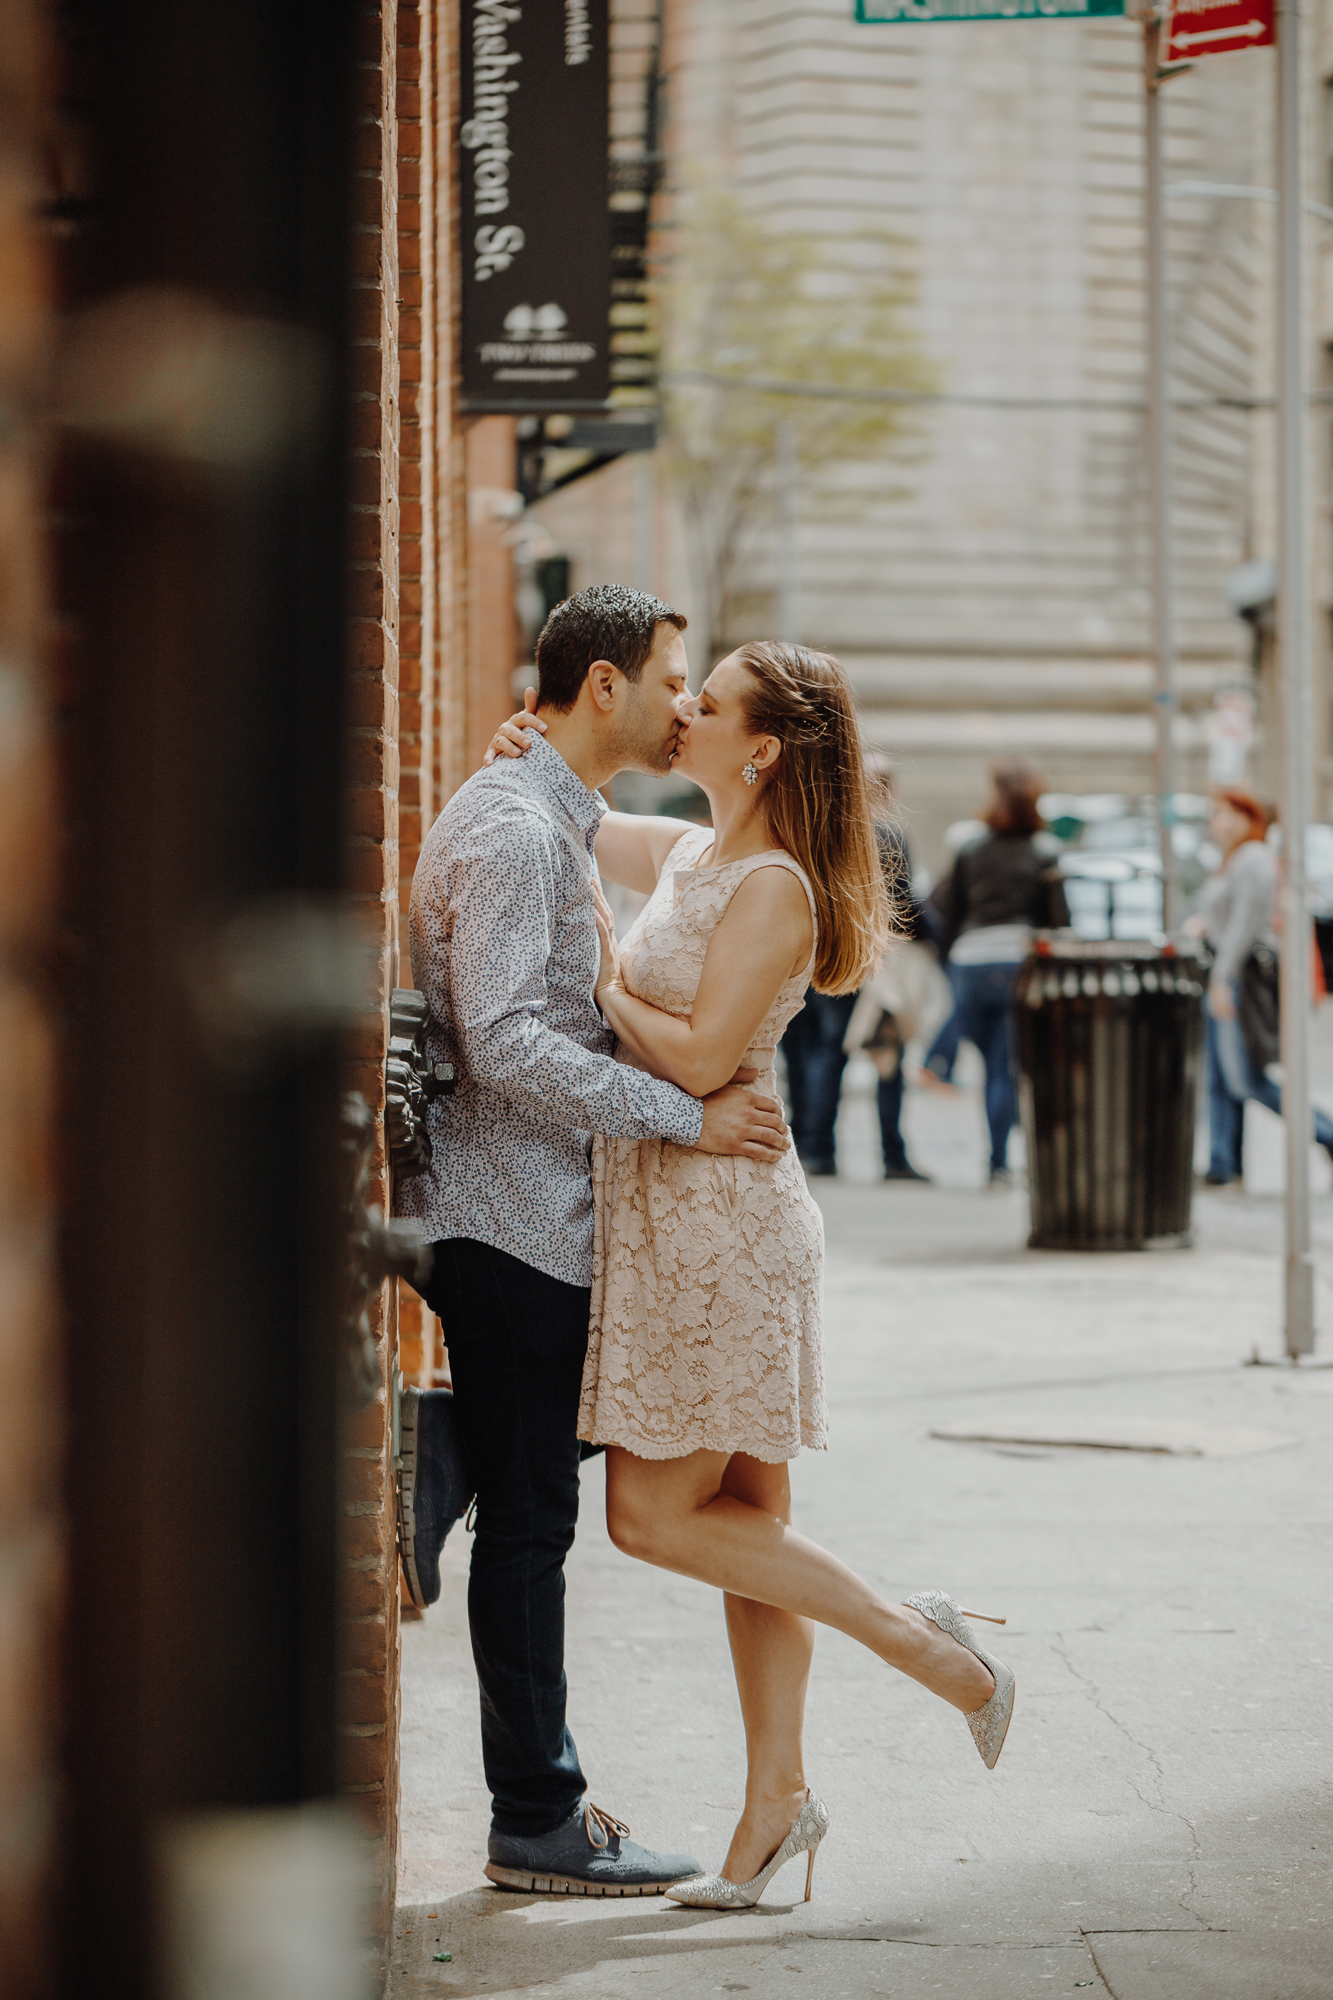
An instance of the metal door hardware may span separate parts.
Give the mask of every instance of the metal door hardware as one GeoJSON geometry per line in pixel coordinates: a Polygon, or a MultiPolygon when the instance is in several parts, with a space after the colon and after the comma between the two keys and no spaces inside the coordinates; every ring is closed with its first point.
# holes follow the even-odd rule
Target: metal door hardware
{"type": "Polygon", "coordinates": [[[371,1297],[388,1277],[403,1277],[420,1290],[429,1280],[434,1248],[420,1225],[406,1218],[385,1219],[379,1207],[368,1203],[376,1124],[370,1107],[358,1093],[348,1093],[343,1100],[341,1120],[346,1177],[345,1185],[348,1268],[346,1313],[349,1363],[356,1393],[362,1403],[372,1402],[379,1393],[380,1373],[369,1308],[371,1297]]]}
{"type": "Polygon", "coordinates": [[[423,1046],[429,1011],[424,995],[414,989],[393,989],[390,1008],[390,1037],[385,1066],[386,1088],[385,1117],[386,1135],[395,1176],[406,1178],[422,1173],[431,1161],[431,1143],[426,1124],[426,1108],[433,1099],[455,1087],[456,1075],[454,1064],[429,1059],[423,1046]]]}

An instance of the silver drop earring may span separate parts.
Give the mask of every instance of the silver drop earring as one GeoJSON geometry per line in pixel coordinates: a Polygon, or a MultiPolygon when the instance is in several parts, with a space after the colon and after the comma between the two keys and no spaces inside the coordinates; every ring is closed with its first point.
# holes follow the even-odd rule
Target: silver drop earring
{"type": "Polygon", "coordinates": [[[758,772],[753,761],[749,761],[743,766],[742,776],[747,786],[753,786],[757,781],[758,772]]]}

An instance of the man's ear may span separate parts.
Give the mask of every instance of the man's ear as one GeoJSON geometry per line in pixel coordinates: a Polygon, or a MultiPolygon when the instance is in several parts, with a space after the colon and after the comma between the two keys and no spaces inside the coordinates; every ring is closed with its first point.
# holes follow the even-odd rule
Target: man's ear
{"type": "Polygon", "coordinates": [[[612,712],[616,704],[619,683],[623,682],[623,676],[618,668],[607,660],[595,660],[588,671],[587,683],[595,709],[604,714],[612,712]]]}

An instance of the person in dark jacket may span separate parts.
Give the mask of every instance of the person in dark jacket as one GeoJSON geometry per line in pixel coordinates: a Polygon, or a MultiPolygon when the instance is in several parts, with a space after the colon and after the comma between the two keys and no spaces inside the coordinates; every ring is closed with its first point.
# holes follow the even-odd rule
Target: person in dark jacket
{"type": "Polygon", "coordinates": [[[957,998],[960,1034],[982,1052],[986,1072],[985,1101],[990,1140],[990,1184],[1006,1184],[1008,1140],[1017,1115],[1009,1017],[1018,967],[1027,954],[1035,929],[1068,927],[1070,918],[1063,890],[1040,835],[1044,826],[1036,803],[1043,785],[1037,774],[1022,762],[1001,762],[991,767],[992,796],[982,817],[987,834],[962,848],[936,900],[942,927],[941,946],[957,998]]]}

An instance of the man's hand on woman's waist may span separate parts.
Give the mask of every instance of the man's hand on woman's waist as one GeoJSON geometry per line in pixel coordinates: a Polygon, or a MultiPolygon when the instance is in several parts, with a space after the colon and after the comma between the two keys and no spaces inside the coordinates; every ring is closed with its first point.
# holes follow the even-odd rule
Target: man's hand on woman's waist
{"type": "Polygon", "coordinates": [[[716,1155],[749,1157],[772,1163],[791,1145],[780,1100],[749,1088],[757,1072],[752,1069],[738,1069],[730,1083],[703,1099],[703,1123],[696,1150],[716,1155]]]}

